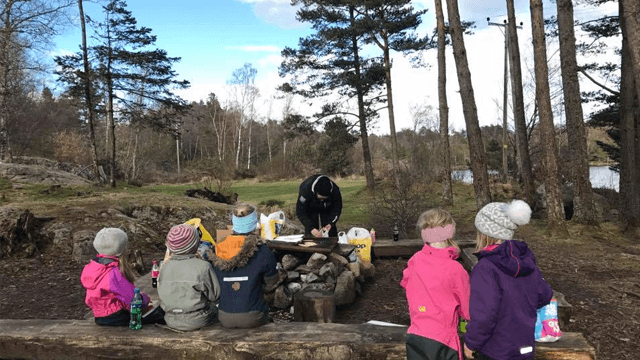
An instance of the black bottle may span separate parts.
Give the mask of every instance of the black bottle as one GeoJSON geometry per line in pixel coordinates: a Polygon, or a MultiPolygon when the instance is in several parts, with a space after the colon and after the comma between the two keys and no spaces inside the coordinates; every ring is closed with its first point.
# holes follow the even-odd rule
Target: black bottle
{"type": "Polygon", "coordinates": [[[393,236],[393,241],[398,241],[398,239],[399,233],[397,225],[394,225],[393,236]]]}

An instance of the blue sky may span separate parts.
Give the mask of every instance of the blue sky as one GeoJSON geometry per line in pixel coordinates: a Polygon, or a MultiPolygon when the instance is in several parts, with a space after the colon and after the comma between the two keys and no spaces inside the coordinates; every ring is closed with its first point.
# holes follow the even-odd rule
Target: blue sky
{"type": "MultiPolygon", "coordinates": [[[[180,79],[191,81],[191,88],[179,93],[187,100],[196,101],[206,98],[208,93],[213,92],[224,102],[229,99],[226,83],[231,77],[233,70],[242,67],[244,63],[251,63],[258,71],[256,82],[261,94],[258,104],[260,115],[266,116],[268,105],[277,85],[284,81],[278,77],[277,70],[281,62],[280,51],[286,46],[297,48],[299,38],[313,33],[308,25],[295,21],[295,9],[288,0],[128,0],[128,8],[141,26],[149,27],[157,37],[157,47],[165,49],[170,56],[183,58],[175,67],[180,79]]],[[[496,22],[502,22],[506,15],[505,0],[459,0],[461,18],[478,21],[475,35],[465,38],[481,125],[499,124],[501,112],[495,102],[502,100],[504,37],[497,27],[487,26],[486,17],[496,22]]],[[[407,60],[397,53],[393,55],[394,64],[392,73],[396,126],[398,130],[412,127],[411,108],[418,106],[432,106],[437,113],[437,69],[434,50],[423,55],[431,67],[418,69],[412,68],[407,60]]],[[[450,48],[447,55],[448,77],[448,94],[451,127],[459,130],[465,128],[453,59],[450,48]]],[[[525,24],[519,35],[524,67],[532,56],[530,19],[527,0],[516,0],[517,19],[525,24]]],[[[56,39],[56,54],[76,52],[81,41],[79,28],[71,28],[56,39]]],[[[433,0],[413,0],[414,8],[428,10],[418,31],[423,34],[432,30],[435,24],[433,0]]],[[[591,18],[604,13],[618,13],[614,4],[600,11],[576,8],[577,18],[591,18]]],[[[97,4],[85,2],[85,14],[96,19],[102,18],[101,7],[97,4]]],[[[385,109],[373,133],[387,134],[389,127],[385,109]]],[[[310,115],[319,103],[310,106],[296,100],[296,111],[310,115]]],[[[545,16],[555,14],[555,5],[545,0],[545,16]]],[[[282,102],[274,99],[272,117],[278,118],[282,102]]],[[[549,56],[554,53],[553,43],[549,49],[549,56]]],[[[584,83],[583,90],[587,90],[591,85],[584,83]]]]}

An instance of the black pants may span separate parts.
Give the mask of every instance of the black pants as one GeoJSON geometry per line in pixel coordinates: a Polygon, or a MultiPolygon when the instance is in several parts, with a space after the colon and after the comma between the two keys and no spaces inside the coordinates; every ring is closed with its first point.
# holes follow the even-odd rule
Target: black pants
{"type": "Polygon", "coordinates": [[[431,339],[412,334],[406,334],[406,351],[408,360],[458,360],[459,356],[457,351],[441,343],[431,339]]]}
{"type": "MultiPolygon", "coordinates": [[[[122,309],[117,312],[108,316],[104,317],[95,317],[95,323],[99,325],[106,326],[128,326],[130,321],[130,312],[125,309],[122,309]]],[[[158,323],[159,324],[166,324],[164,320],[164,315],[165,313],[163,309],[157,306],[151,313],[146,316],[142,317],[142,324],[145,325],[158,323]]]]}
{"type": "Polygon", "coordinates": [[[309,213],[308,215],[312,220],[314,225],[310,227],[305,226],[305,235],[311,235],[311,231],[314,229],[322,230],[318,226],[318,218],[320,218],[320,222],[323,227],[329,224],[332,225],[328,235],[330,237],[337,237],[338,232],[336,224],[331,224],[331,220],[333,220],[328,213],[309,213]]]}

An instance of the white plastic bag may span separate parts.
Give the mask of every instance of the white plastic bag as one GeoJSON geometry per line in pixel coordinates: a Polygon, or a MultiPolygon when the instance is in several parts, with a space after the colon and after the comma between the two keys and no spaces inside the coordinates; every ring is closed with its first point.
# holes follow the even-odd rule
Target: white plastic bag
{"type": "Polygon", "coordinates": [[[279,236],[284,225],[285,221],[285,215],[283,211],[277,211],[266,216],[265,214],[261,214],[260,218],[260,222],[261,226],[260,234],[262,238],[268,240],[272,240],[279,236]]]}
{"type": "Polygon", "coordinates": [[[343,244],[348,244],[348,238],[345,232],[343,231],[342,231],[338,233],[338,243],[343,244]]]}

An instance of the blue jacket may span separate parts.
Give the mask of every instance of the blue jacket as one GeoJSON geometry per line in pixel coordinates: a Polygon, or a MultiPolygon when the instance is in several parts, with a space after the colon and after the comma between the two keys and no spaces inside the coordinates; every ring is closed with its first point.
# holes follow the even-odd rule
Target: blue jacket
{"type": "Polygon", "coordinates": [[[535,345],[534,332],[536,320],[536,310],[549,303],[553,294],[551,287],[547,284],[536,264],[534,255],[523,241],[508,240],[493,249],[484,249],[475,254],[479,260],[472,270],[470,277],[471,294],[470,299],[470,319],[464,339],[467,346],[495,360],[511,360],[532,359],[535,345]]]}
{"type": "Polygon", "coordinates": [[[278,279],[278,273],[275,256],[267,246],[260,243],[257,235],[231,235],[224,240],[216,244],[215,254],[210,254],[216,275],[221,288],[220,299],[218,309],[227,313],[246,313],[256,311],[268,313],[269,309],[264,299],[263,283],[271,287],[278,279]]]}

